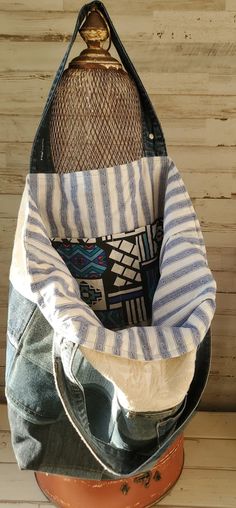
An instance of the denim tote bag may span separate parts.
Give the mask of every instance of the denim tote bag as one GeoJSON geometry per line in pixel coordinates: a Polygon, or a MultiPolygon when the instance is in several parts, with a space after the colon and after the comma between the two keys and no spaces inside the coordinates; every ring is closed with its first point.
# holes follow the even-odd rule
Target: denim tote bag
{"type": "MultiPolygon", "coordinates": [[[[180,433],[195,411],[207,381],[211,352],[210,324],[214,314],[216,286],[207,262],[205,247],[199,223],[180,173],[167,153],[163,132],[147,93],[118,35],[102,2],[93,2],[81,8],[70,43],[53,82],[33,144],[30,164],[19,212],[11,265],[7,338],[6,394],[13,447],[19,468],[91,479],[118,479],[146,471],[151,468],[180,433]],[[141,101],[144,156],[140,159],[117,166],[63,174],[57,174],[54,170],[50,147],[49,130],[50,108],[70,51],[79,29],[92,5],[98,6],[110,28],[112,41],[126,70],[135,82],[141,101]],[[85,355],[95,351],[105,358],[108,354],[121,363],[127,359],[142,366],[184,357],[193,352],[195,356],[193,377],[184,397],[178,404],[163,411],[129,412],[117,400],[114,382],[100,372],[99,362],[94,366],[85,355]],[[83,260],[92,253],[93,261],[86,276],[81,275],[81,263],[75,266],[74,253],[83,260]],[[118,257],[132,261],[125,272],[113,274],[118,257]],[[125,274],[133,277],[131,285],[124,285],[125,274]]],[[[149,397],[138,385],[141,398],[149,397]]]]}

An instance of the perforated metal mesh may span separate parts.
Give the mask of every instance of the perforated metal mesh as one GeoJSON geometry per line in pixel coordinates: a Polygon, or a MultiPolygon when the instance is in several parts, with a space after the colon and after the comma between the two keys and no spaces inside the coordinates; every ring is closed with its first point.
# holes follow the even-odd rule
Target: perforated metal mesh
{"type": "Polygon", "coordinates": [[[58,88],[53,102],[50,123],[50,140],[55,171],[61,173],[105,167],[128,162],[140,158],[143,154],[141,124],[141,113],[139,96],[134,84],[126,72],[112,69],[78,69],[68,68],[64,73],[58,88]]]}

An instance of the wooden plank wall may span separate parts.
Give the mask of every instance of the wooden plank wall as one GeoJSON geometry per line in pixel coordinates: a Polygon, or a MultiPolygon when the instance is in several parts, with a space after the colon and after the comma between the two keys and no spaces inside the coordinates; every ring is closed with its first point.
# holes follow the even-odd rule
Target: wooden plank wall
{"type": "MultiPolygon", "coordinates": [[[[105,3],[123,41],[151,97],[163,126],[170,155],[181,171],[200,219],[208,251],[209,263],[218,284],[217,310],[213,325],[213,357],[209,382],[200,407],[210,410],[236,410],[236,404],[236,158],[236,0],[118,0],[107,0],[105,3]]],[[[77,11],[83,4],[78,0],[0,0],[0,116],[0,191],[1,195],[0,212],[1,246],[0,271],[1,275],[0,326],[0,398],[4,397],[5,331],[7,297],[8,273],[17,212],[28,167],[30,148],[52,77],[56,70],[74,26],[77,11]]],[[[81,49],[82,45],[77,43],[72,53],[72,57],[81,49]]]]}

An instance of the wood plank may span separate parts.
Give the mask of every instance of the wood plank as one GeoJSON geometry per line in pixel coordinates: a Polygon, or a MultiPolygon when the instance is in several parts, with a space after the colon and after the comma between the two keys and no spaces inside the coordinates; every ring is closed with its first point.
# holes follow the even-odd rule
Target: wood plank
{"type": "Polygon", "coordinates": [[[5,352],[6,344],[6,340],[2,343],[1,341],[0,344],[0,365],[1,367],[5,365],[5,352]]]}
{"type": "Polygon", "coordinates": [[[140,77],[149,93],[150,94],[164,94],[173,95],[178,94],[178,96],[182,94],[185,95],[207,95],[211,97],[215,95],[221,95],[225,96],[230,95],[235,95],[236,85],[236,76],[229,76],[201,73],[181,73],[177,72],[173,73],[169,72],[165,73],[161,73],[157,70],[153,69],[153,71],[140,72],[140,77]]]}
{"type": "Polygon", "coordinates": [[[137,43],[135,45],[127,41],[125,45],[128,52],[137,69],[144,72],[152,68],[157,69],[161,72],[168,72],[211,73],[219,75],[223,74],[232,75],[236,74],[232,56],[235,54],[236,46],[234,43],[188,43],[184,43],[170,44],[172,43],[154,44],[137,43]],[[143,58],[143,51],[146,56],[145,62],[143,58]]]}
{"type": "Polygon", "coordinates": [[[235,218],[235,201],[230,199],[193,199],[193,204],[197,214],[199,220],[204,231],[214,230],[214,229],[223,231],[229,228],[233,231],[236,229],[235,218]]]}
{"type": "Polygon", "coordinates": [[[159,116],[165,118],[177,119],[186,118],[221,119],[232,118],[236,116],[235,96],[217,95],[209,96],[211,95],[194,95],[194,101],[192,95],[178,95],[150,94],[151,100],[159,116]]]}
{"type": "Polygon", "coordinates": [[[217,284],[218,291],[222,293],[236,293],[236,272],[227,272],[213,271],[213,274],[217,284]]]}
{"type": "Polygon", "coordinates": [[[236,385],[235,378],[233,379],[230,377],[224,377],[220,375],[210,375],[206,389],[202,397],[199,409],[205,411],[218,411],[220,407],[221,411],[229,411],[236,412],[236,385]]]}
{"type": "Polygon", "coordinates": [[[194,172],[186,171],[182,171],[181,174],[187,189],[191,198],[231,198],[232,194],[236,193],[236,173],[227,173],[227,180],[224,175],[226,174],[214,172],[216,173],[207,174],[196,171],[194,172]]]}
{"type": "MultiPolygon", "coordinates": [[[[126,49],[138,72],[150,72],[150,69],[158,69],[160,73],[174,72],[183,73],[213,73],[219,75],[236,75],[236,43],[187,43],[180,43],[172,44],[170,43],[156,44],[148,42],[134,42],[127,41],[125,44],[126,49]]],[[[62,42],[24,42],[0,41],[0,50],[2,58],[2,71],[40,71],[44,72],[53,71],[55,72],[66,49],[66,44],[62,42]]],[[[71,53],[69,60],[78,54],[84,46],[81,47],[81,43],[76,42],[71,53]]],[[[111,54],[116,55],[115,49],[112,49],[111,54]]]]}
{"type": "MultiPolygon", "coordinates": [[[[187,88],[184,93],[182,82],[182,96],[176,89],[172,90],[172,94],[168,93],[164,93],[164,88],[159,93],[159,86],[158,77],[155,82],[152,75],[152,83],[156,83],[156,91],[152,91],[150,87],[146,85],[152,102],[159,115],[168,118],[221,118],[236,117],[235,96],[223,94],[208,95],[208,88],[205,95],[194,94],[194,101],[192,95],[188,93],[187,88]]],[[[2,114],[25,115],[34,115],[41,114],[52,80],[52,75],[47,73],[18,73],[0,73],[0,111],[2,114]]],[[[169,75],[169,83],[171,80],[172,86],[176,83],[176,78],[174,74],[172,80],[169,75]]],[[[202,75],[201,83],[205,83],[205,77],[202,75]]],[[[236,78],[233,83],[236,86],[236,78]]],[[[236,87],[234,93],[236,96],[236,87]]],[[[189,82],[187,87],[190,88],[189,82]]]]}
{"type": "MultiPolygon", "coordinates": [[[[41,41],[45,42],[58,41],[69,41],[76,22],[76,15],[73,13],[58,12],[54,11],[41,13],[36,11],[12,12],[3,11],[1,15],[0,26],[1,40],[9,40],[22,42],[25,41],[41,41]]],[[[151,40],[153,36],[153,14],[148,13],[142,16],[137,10],[130,15],[126,12],[115,16],[114,21],[117,30],[120,36],[123,41],[130,41],[134,42],[151,40]]],[[[232,13],[221,13],[225,17],[231,19],[232,13]]],[[[228,20],[227,26],[229,34],[231,33],[231,25],[228,20]]],[[[228,36],[226,42],[231,41],[228,36]]]]}
{"type": "MultiPolygon", "coordinates": [[[[236,75],[231,76],[199,73],[181,73],[177,72],[173,73],[161,73],[153,69],[152,71],[140,72],[140,77],[149,94],[156,95],[187,95],[208,95],[210,100],[214,96],[234,96],[236,92],[236,75]]],[[[26,109],[30,104],[35,107],[35,102],[39,103],[41,98],[45,96],[50,87],[51,82],[53,78],[53,72],[40,72],[20,71],[0,72],[1,92],[3,96],[1,98],[1,110],[4,105],[3,97],[11,97],[14,102],[21,104],[21,101],[26,103],[26,109]],[[22,93],[22,97],[18,96],[22,93]]]]}
{"type": "MultiPolygon", "coordinates": [[[[33,10],[40,11],[56,11],[63,10],[63,0],[40,0],[40,2],[37,0],[0,0],[0,11],[21,11],[30,10],[35,11],[33,10]]],[[[77,11],[79,3],[79,1],[77,4],[77,11]]],[[[219,6],[220,8],[220,3],[219,6]]],[[[222,9],[223,11],[223,6],[222,9]]]]}
{"type": "Polygon", "coordinates": [[[165,506],[174,502],[174,506],[188,506],[206,508],[212,507],[212,503],[215,508],[234,508],[236,500],[236,492],[235,487],[236,475],[235,471],[200,470],[184,469],[179,481],[165,498],[159,502],[158,506],[165,506]]]}
{"type": "Polygon", "coordinates": [[[190,12],[160,12],[157,10],[154,11],[154,31],[153,38],[159,40],[160,44],[168,42],[172,43],[181,42],[189,43],[196,42],[206,43],[213,42],[219,42],[223,43],[228,42],[235,42],[236,38],[236,32],[235,17],[233,12],[207,12],[203,9],[202,11],[190,12]]]}
{"type": "MultiPolygon", "coordinates": [[[[138,41],[157,40],[159,44],[168,43],[215,43],[226,43],[230,42],[234,43],[236,39],[236,32],[234,12],[229,12],[216,11],[206,12],[205,9],[192,12],[166,12],[157,10],[149,11],[142,15],[137,9],[130,14],[126,12],[113,15],[113,20],[117,30],[121,38],[124,42],[129,41],[136,42],[138,41]]],[[[1,40],[36,41],[59,41],[69,40],[76,20],[75,14],[71,12],[49,12],[25,11],[21,12],[13,11],[3,11],[0,20],[1,40]]]]}
{"type": "Polygon", "coordinates": [[[216,94],[229,95],[233,94],[234,96],[235,86],[235,77],[233,76],[228,76],[228,81],[226,85],[226,77],[222,75],[213,75],[213,74],[209,76],[209,93],[212,94],[216,94]]]}
{"type": "Polygon", "coordinates": [[[191,420],[186,427],[184,434],[186,438],[195,439],[201,438],[204,439],[213,439],[211,440],[220,439],[227,439],[232,440],[236,439],[236,413],[227,412],[223,412],[197,411],[194,416],[191,420]]]}
{"type": "MultiPolygon", "coordinates": [[[[218,358],[226,360],[230,359],[231,363],[235,362],[236,356],[236,336],[218,335],[214,333],[212,333],[212,338],[213,358],[213,362],[214,362],[214,358],[216,359],[218,358]]],[[[234,369],[233,373],[235,378],[236,372],[236,365],[234,365],[234,369]]],[[[214,369],[214,365],[213,363],[212,368],[213,369],[214,369]]]]}
{"type": "Polygon", "coordinates": [[[20,471],[16,464],[0,464],[1,489],[0,498],[2,500],[24,502],[42,502],[45,500],[44,496],[38,487],[35,480],[33,472],[29,471],[20,471]]]}
{"type": "MultiPolygon", "coordinates": [[[[0,507],[3,508],[46,508],[50,506],[53,507],[53,505],[49,503],[38,504],[38,502],[34,503],[35,502],[30,501],[30,503],[18,503],[18,501],[11,503],[7,503],[7,506],[4,500],[2,504],[0,499],[0,501],[0,507]]],[[[55,505],[54,506],[55,508],[55,505]]]]}
{"type": "MultiPolygon", "coordinates": [[[[0,295],[2,306],[3,304],[6,308],[7,307],[8,299],[8,290],[6,286],[4,286],[0,288],[0,295]]],[[[2,340],[1,341],[2,343],[2,340]]]]}
{"type": "Polygon", "coordinates": [[[0,238],[4,238],[4,247],[10,249],[12,249],[15,232],[16,226],[16,219],[10,219],[6,221],[5,219],[0,219],[0,238]]]}
{"type": "Polygon", "coordinates": [[[13,463],[13,465],[16,461],[14,453],[12,448],[11,441],[11,436],[9,431],[0,431],[0,457],[1,463],[13,463]]]}
{"type": "Polygon", "coordinates": [[[221,245],[228,248],[229,247],[236,247],[236,235],[229,233],[231,232],[225,231],[216,231],[218,232],[212,231],[207,231],[205,232],[204,233],[204,238],[205,244],[207,247],[212,247],[221,245]]]}
{"type": "Polygon", "coordinates": [[[235,459],[236,453],[236,439],[232,440],[216,439],[218,440],[195,438],[185,438],[184,444],[185,454],[185,469],[194,468],[199,469],[231,470],[236,471],[236,463],[235,459]]]}
{"type": "MultiPolygon", "coordinates": [[[[0,339],[1,347],[5,346],[6,344],[6,335],[7,317],[7,307],[6,305],[4,306],[5,307],[1,306],[0,311],[1,315],[0,330],[0,339]]],[[[6,302],[7,300],[7,294],[6,296],[6,302]]]]}
{"type": "Polygon", "coordinates": [[[6,400],[4,392],[4,388],[0,386],[0,404],[2,403],[6,403],[6,400]]]}
{"type": "Polygon", "coordinates": [[[236,1],[234,0],[227,0],[225,1],[226,5],[225,7],[227,11],[236,11],[236,1]]]}
{"type": "Polygon", "coordinates": [[[225,315],[218,313],[217,309],[212,324],[212,331],[213,337],[217,336],[228,337],[230,336],[233,337],[235,333],[236,327],[236,312],[235,315],[225,315]]]}
{"type": "Polygon", "coordinates": [[[0,366],[0,386],[3,387],[5,386],[5,367],[0,366]]]}
{"type": "Polygon", "coordinates": [[[219,314],[230,315],[235,315],[236,311],[236,294],[218,293],[217,294],[217,306],[218,312],[219,314]]]}
{"type": "MultiPolygon", "coordinates": [[[[211,368],[210,372],[211,382],[217,379],[221,378],[222,386],[226,377],[229,380],[231,380],[232,386],[232,391],[234,394],[234,400],[232,401],[236,408],[236,356],[230,357],[224,357],[224,347],[222,344],[220,352],[216,354],[216,344],[214,344],[214,348],[211,364],[211,368]]],[[[214,343],[214,337],[212,342],[214,343]]]]}
{"type": "Polygon", "coordinates": [[[2,194],[1,199],[0,218],[8,218],[13,219],[17,217],[21,199],[21,196],[15,195],[10,195],[2,194]]]}
{"type": "Polygon", "coordinates": [[[25,183],[25,175],[20,172],[20,174],[15,174],[11,171],[10,170],[6,172],[0,171],[0,194],[7,194],[16,195],[20,194],[21,195],[23,191],[25,183]]]}
{"type": "MultiPolygon", "coordinates": [[[[168,143],[168,151],[170,156],[175,162],[180,171],[204,171],[208,174],[210,172],[218,172],[225,173],[229,171],[235,172],[236,164],[236,147],[227,147],[219,146],[215,147],[195,146],[174,146],[168,143]]],[[[13,153],[13,146],[12,151],[13,153]]]]}
{"type": "MultiPolygon", "coordinates": [[[[109,12],[111,16],[117,14],[124,12],[124,9],[131,13],[137,9],[140,14],[144,14],[150,11],[157,10],[165,10],[169,11],[174,10],[188,10],[192,11],[197,10],[225,10],[225,0],[194,0],[194,2],[191,0],[145,0],[145,2],[142,0],[130,0],[128,3],[123,0],[114,3],[114,0],[106,0],[106,7],[109,12]]],[[[77,11],[79,7],[81,2],[80,3],[76,0],[64,0],[64,11],[77,11]]],[[[49,5],[52,3],[50,1],[49,5]]]]}
{"type": "Polygon", "coordinates": [[[234,135],[231,131],[231,129],[234,129],[234,119],[228,118],[223,118],[219,119],[206,119],[206,132],[207,144],[214,146],[223,145],[227,146],[232,145],[236,146],[236,134],[234,135]]]}
{"type": "Polygon", "coordinates": [[[7,413],[7,405],[5,404],[0,404],[0,432],[8,432],[9,430],[9,425],[7,413]]]}
{"type": "MultiPolygon", "coordinates": [[[[228,118],[223,122],[219,119],[187,119],[165,118],[159,116],[164,130],[167,144],[186,146],[190,145],[193,146],[216,146],[220,145],[227,146],[236,146],[236,118],[228,118]]],[[[32,142],[35,132],[40,120],[39,116],[27,116],[23,115],[17,116],[10,115],[10,116],[0,115],[0,138],[1,142],[32,142]]]]}
{"type": "Polygon", "coordinates": [[[0,143],[0,150],[4,157],[3,167],[2,165],[1,168],[12,172],[12,178],[16,174],[17,176],[21,175],[25,176],[28,171],[29,165],[30,156],[32,144],[30,143],[17,143],[17,140],[12,143],[0,143]]]}
{"type": "MultiPolygon", "coordinates": [[[[190,172],[219,173],[227,175],[229,173],[235,173],[236,163],[236,147],[224,147],[220,146],[216,147],[194,146],[174,146],[168,143],[168,150],[170,156],[175,162],[180,171],[190,172]]],[[[11,170],[13,175],[18,174],[16,175],[26,174],[28,170],[31,147],[31,143],[18,143],[15,139],[12,143],[8,142],[0,142],[0,155],[2,155],[2,164],[0,167],[4,169],[11,170]]]]}
{"type": "Polygon", "coordinates": [[[235,262],[236,256],[236,249],[234,248],[226,248],[222,246],[222,247],[215,248],[209,247],[207,251],[208,262],[211,269],[212,270],[224,272],[225,271],[235,272],[236,270],[236,266],[235,262]]]}
{"type": "Polygon", "coordinates": [[[38,126],[40,118],[35,116],[29,117],[21,115],[22,116],[0,116],[0,137],[1,141],[12,142],[16,141],[20,142],[24,142],[28,141],[32,142],[38,126]]]}
{"type": "Polygon", "coordinates": [[[179,119],[173,118],[171,119],[159,116],[161,121],[167,143],[168,144],[186,146],[184,145],[211,146],[217,146],[221,145],[226,146],[236,146],[236,120],[229,118],[224,121],[224,125],[222,127],[222,120],[214,119],[179,119]]]}
{"type": "MultiPolygon", "coordinates": [[[[3,501],[3,504],[0,499],[0,508],[47,508],[51,507],[53,508],[53,505],[49,503],[38,504],[38,502],[34,503],[35,502],[25,503],[20,503],[20,505],[17,501],[12,503],[12,502],[10,503],[3,501]]],[[[55,508],[55,504],[54,507],[55,508]]]]}
{"type": "MultiPolygon", "coordinates": [[[[55,73],[63,57],[67,47],[66,42],[54,42],[50,43],[44,42],[22,42],[20,45],[19,42],[4,41],[0,41],[0,51],[2,59],[1,68],[2,71],[18,71],[16,70],[25,71],[41,71],[45,73],[49,71],[55,73]]],[[[83,47],[81,43],[75,42],[71,52],[69,61],[79,53],[83,47]]]]}
{"type": "MultiPolygon", "coordinates": [[[[131,0],[128,4],[123,0],[116,4],[114,4],[113,0],[106,0],[106,7],[112,17],[115,14],[120,14],[127,10],[127,12],[132,14],[133,9],[136,8],[142,14],[154,9],[163,10],[202,10],[202,9],[209,10],[219,10],[223,11],[225,8],[225,0],[194,0],[194,2],[191,0],[147,0],[144,2],[141,0],[131,0]]],[[[12,0],[8,1],[2,0],[0,2],[0,10],[3,11],[54,11],[63,10],[63,3],[64,5],[64,11],[70,11],[77,12],[82,7],[83,3],[81,0],[56,0],[41,0],[40,4],[37,0],[20,0],[16,1],[12,0]]],[[[228,9],[229,10],[235,10],[233,9],[228,9]]]]}
{"type": "Polygon", "coordinates": [[[15,109],[15,114],[41,114],[48,94],[53,77],[53,73],[25,73],[21,72],[17,73],[13,72],[7,73],[0,73],[0,112],[6,114],[11,114],[15,109]]]}

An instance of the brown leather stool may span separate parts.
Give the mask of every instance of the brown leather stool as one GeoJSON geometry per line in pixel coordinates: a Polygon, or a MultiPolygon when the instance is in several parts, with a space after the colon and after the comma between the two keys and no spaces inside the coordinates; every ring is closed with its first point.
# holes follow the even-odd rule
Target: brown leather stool
{"type": "Polygon", "coordinates": [[[39,472],[34,474],[40,488],[47,498],[59,508],[132,508],[136,507],[143,508],[151,506],[161,499],[171,487],[175,484],[181,473],[183,466],[184,459],[183,442],[183,435],[180,435],[171,445],[158,461],[152,470],[132,478],[116,480],[85,480],[72,477],[43,473],[39,472]]]}

